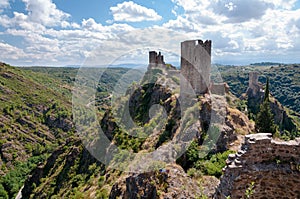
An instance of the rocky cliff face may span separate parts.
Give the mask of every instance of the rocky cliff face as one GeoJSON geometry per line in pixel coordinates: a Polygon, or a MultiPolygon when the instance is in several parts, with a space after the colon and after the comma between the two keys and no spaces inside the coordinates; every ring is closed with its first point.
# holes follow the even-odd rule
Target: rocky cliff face
{"type": "Polygon", "coordinates": [[[163,171],[155,171],[147,173],[139,174],[130,174],[122,178],[117,182],[113,186],[110,194],[110,198],[114,199],[119,197],[127,199],[138,198],[143,198],[147,199],[160,198],[170,199],[175,198],[195,198],[200,195],[200,190],[198,185],[196,181],[187,176],[187,175],[181,167],[175,164],[170,164],[165,167],[163,171]]]}
{"type": "Polygon", "coordinates": [[[99,162],[92,156],[90,154],[82,145],[80,140],[76,139],[68,139],[65,145],[62,146],[53,152],[49,158],[44,163],[40,163],[30,174],[24,184],[24,187],[22,191],[22,198],[47,198],[50,196],[56,195],[62,198],[69,198],[74,195],[74,191],[72,187],[78,187],[81,183],[85,184],[86,180],[90,178],[92,174],[98,175],[100,174],[95,172],[100,172],[104,169],[103,165],[99,162]],[[97,171],[92,170],[90,166],[94,164],[98,167],[97,171]]]}
{"type": "Polygon", "coordinates": [[[298,187],[300,186],[300,140],[298,139],[288,142],[272,140],[271,134],[252,134],[245,137],[245,141],[238,153],[230,155],[228,159],[226,168],[224,170],[224,174],[221,179],[220,185],[218,186],[215,198],[225,198],[229,196],[233,199],[244,198],[247,194],[253,198],[300,198],[300,192],[298,187]],[[248,190],[252,190],[250,195],[248,190]]]}

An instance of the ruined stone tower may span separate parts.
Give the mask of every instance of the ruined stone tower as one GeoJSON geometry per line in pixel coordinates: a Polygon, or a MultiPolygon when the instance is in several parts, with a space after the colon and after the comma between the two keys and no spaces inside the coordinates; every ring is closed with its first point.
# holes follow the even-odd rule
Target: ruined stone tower
{"type": "Polygon", "coordinates": [[[252,96],[256,96],[260,91],[261,87],[258,82],[259,74],[258,72],[250,72],[249,75],[249,86],[247,90],[247,94],[252,96]]]}
{"type": "Polygon", "coordinates": [[[156,51],[150,51],[149,54],[149,68],[158,67],[165,65],[164,58],[162,54],[160,53],[162,52],[157,53],[156,51]]]}
{"type": "Polygon", "coordinates": [[[181,43],[181,73],[185,80],[181,82],[181,92],[185,92],[186,88],[191,86],[197,95],[202,94],[207,92],[209,87],[210,81],[211,59],[211,40],[207,40],[204,42],[201,40],[189,40],[181,43]]]}
{"type": "Polygon", "coordinates": [[[257,72],[250,72],[249,75],[249,87],[252,88],[256,87],[258,85],[258,81],[259,73],[257,72]]]}

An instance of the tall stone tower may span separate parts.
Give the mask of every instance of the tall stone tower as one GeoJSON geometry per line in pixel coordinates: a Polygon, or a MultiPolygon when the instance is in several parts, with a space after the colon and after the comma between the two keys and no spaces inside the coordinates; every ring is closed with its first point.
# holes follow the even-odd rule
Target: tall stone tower
{"type": "Polygon", "coordinates": [[[249,86],[247,90],[247,94],[252,96],[256,96],[260,91],[261,88],[258,82],[259,74],[258,72],[250,72],[249,75],[249,86]]]}
{"type": "Polygon", "coordinates": [[[202,94],[207,92],[209,87],[210,81],[211,59],[211,40],[207,40],[204,42],[201,40],[189,40],[181,43],[181,70],[182,76],[186,79],[181,82],[181,92],[185,92],[187,87],[192,87],[196,95],[202,94]]]}

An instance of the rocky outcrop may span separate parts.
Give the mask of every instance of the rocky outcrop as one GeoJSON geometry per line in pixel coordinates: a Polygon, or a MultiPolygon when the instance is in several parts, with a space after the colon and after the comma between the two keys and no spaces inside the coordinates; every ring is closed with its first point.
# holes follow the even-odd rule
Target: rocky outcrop
{"type": "Polygon", "coordinates": [[[126,199],[143,198],[147,199],[160,198],[170,199],[179,198],[195,198],[200,195],[200,191],[197,182],[187,176],[187,175],[181,167],[175,164],[171,164],[159,171],[154,171],[146,173],[138,174],[131,174],[121,179],[113,185],[110,195],[109,199],[122,198],[126,199]]]}
{"type": "Polygon", "coordinates": [[[51,128],[57,128],[61,129],[66,132],[71,130],[73,126],[73,125],[72,121],[68,118],[58,117],[52,116],[54,115],[49,115],[45,120],[45,124],[51,128]]]}
{"type": "MultiPolygon", "coordinates": [[[[254,123],[250,121],[246,115],[240,111],[236,109],[232,108],[227,104],[225,96],[217,95],[204,95],[204,97],[200,99],[201,108],[200,113],[200,121],[203,132],[209,131],[209,128],[216,126],[219,132],[214,132],[215,136],[219,136],[216,142],[215,152],[221,152],[230,149],[234,146],[235,148],[240,145],[240,142],[235,143],[240,137],[250,133],[254,131],[254,123]]],[[[199,137],[200,141],[202,139],[199,137]]]]}
{"type": "Polygon", "coordinates": [[[252,191],[251,197],[256,198],[300,198],[300,193],[299,189],[300,185],[300,138],[288,142],[272,140],[271,134],[261,133],[259,134],[253,134],[245,136],[245,141],[238,153],[236,154],[229,155],[220,184],[216,191],[215,198],[225,198],[229,196],[233,199],[238,198],[244,198],[247,190],[251,189],[252,191]]]}

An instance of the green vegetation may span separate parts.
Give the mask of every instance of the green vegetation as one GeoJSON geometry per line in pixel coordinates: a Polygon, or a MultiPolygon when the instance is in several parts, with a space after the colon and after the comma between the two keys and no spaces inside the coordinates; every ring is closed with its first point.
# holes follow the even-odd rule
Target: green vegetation
{"type": "Polygon", "coordinates": [[[274,116],[271,111],[270,105],[269,92],[269,80],[267,77],[267,81],[265,90],[265,94],[263,102],[260,106],[260,110],[257,115],[256,118],[256,128],[258,131],[259,132],[268,132],[274,134],[276,133],[276,126],[274,122],[274,116]]]}
{"type": "Polygon", "coordinates": [[[246,199],[248,199],[252,198],[252,197],[255,192],[254,187],[255,189],[255,182],[251,182],[248,188],[246,189],[245,194],[246,199]]]}
{"type": "MultiPolygon", "coordinates": [[[[226,164],[226,160],[228,157],[228,155],[236,152],[230,150],[223,152],[215,153],[217,154],[210,153],[206,155],[206,150],[203,149],[203,146],[199,146],[197,142],[193,141],[190,145],[186,153],[186,168],[184,169],[188,170],[188,174],[191,176],[196,176],[198,177],[202,175],[207,175],[214,176],[218,178],[222,175],[222,170],[225,166],[226,164]]],[[[182,164],[181,160],[180,159],[176,161],[180,164],[182,164]]]]}
{"type": "Polygon", "coordinates": [[[268,132],[274,134],[275,134],[276,130],[276,126],[274,123],[274,115],[272,114],[270,106],[269,101],[264,101],[260,106],[260,110],[258,114],[257,113],[256,122],[256,128],[258,131],[259,132],[268,132]]]}
{"type": "Polygon", "coordinates": [[[46,157],[45,155],[41,155],[39,156],[34,156],[28,159],[28,161],[24,163],[20,162],[17,162],[14,169],[9,172],[3,177],[0,180],[0,197],[1,195],[5,198],[4,196],[6,195],[10,198],[13,198],[17,194],[19,190],[22,186],[24,184],[25,178],[31,171],[31,170],[35,168],[38,163],[41,162],[45,161],[46,157]]]}
{"type": "Polygon", "coordinates": [[[299,114],[300,110],[299,103],[300,105],[300,65],[296,64],[284,65],[286,64],[281,64],[270,66],[260,66],[255,64],[250,66],[218,66],[218,71],[220,71],[223,81],[227,82],[230,87],[231,92],[238,97],[245,93],[248,86],[249,75],[248,77],[249,71],[259,71],[261,74],[258,80],[262,83],[266,83],[266,76],[270,78],[270,82],[272,86],[270,89],[270,93],[283,105],[299,114]]]}
{"type": "MultiPolygon", "coordinates": [[[[35,168],[37,164],[45,161],[45,157],[49,156],[59,146],[63,145],[69,138],[73,136],[75,130],[73,126],[71,104],[72,89],[78,69],[72,68],[38,67],[18,68],[12,67],[6,64],[0,64],[0,116],[1,114],[0,127],[1,136],[0,145],[0,198],[12,198],[18,191],[31,171],[35,168]]],[[[97,94],[96,104],[102,112],[109,103],[109,91],[113,90],[116,83],[129,69],[115,68],[104,70],[97,88],[97,94]]],[[[62,179],[69,171],[71,176],[69,179],[75,180],[73,185],[84,185],[90,177],[81,175],[73,176],[72,172],[66,169],[61,170],[57,168],[62,179]],[[75,181],[82,178],[83,180],[75,181]]],[[[119,144],[123,147],[130,146],[136,151],[140,144],[134,142],[135,140],[128,142],[123,141],[121,137],[126,134],[119,133],[117,137],[123,142],[119,144]]],[[[98,191],[99,198],[105,195],[105,190],[98,191]]],[[[83,166],[84,162],[78,162],[78,168],[83,166]]],[[[77,192],[76,197],[80,197],[80,192],[77,192]]],[[[41,183],[45,183],[48,181],[43,179],[41,183]]],[[[72,146],[66,145],[66,150],[72,146]]],[[[48,189],[48,195],[53,192],[48,189]]],[[[33,185],[39,187],[38,183],[33,185]]],[[[59,159],[55,160],[60,163],[59,159]]]]}

